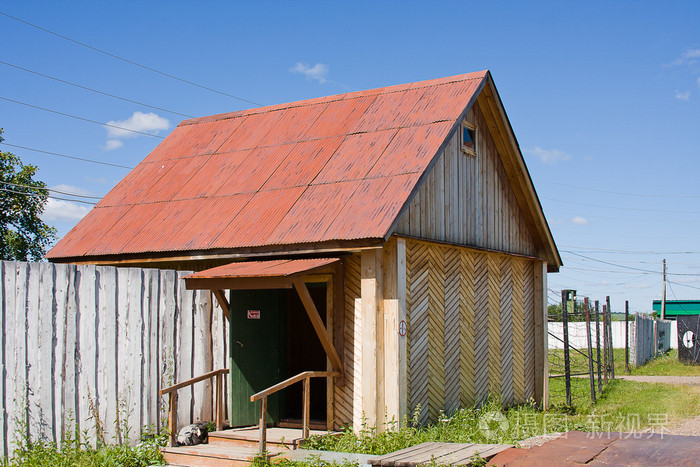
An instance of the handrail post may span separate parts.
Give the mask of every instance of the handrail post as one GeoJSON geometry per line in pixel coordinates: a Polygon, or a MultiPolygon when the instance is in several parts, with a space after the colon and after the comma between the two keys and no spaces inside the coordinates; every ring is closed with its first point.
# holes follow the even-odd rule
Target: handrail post
{"type": "Polygon", "coordinates": [[[216,427],[217,431],[223,431],[223,401],[222,394],[223,390],[222,385],[222,373],[218,373],[216,376],[216,427]]]}
{"type": "Polygon", "coordinates": [[[259,428],[260,432],[259,451],[259,455],[262,456],[265,454],[266,448],[266,422],[267,400],[267,396],[264,396],[260,401],[261,412],[260,421],[260,426],[259,428]]]}
{"type": "Polygon", "coordinates": [[[177,403],[178,399],[176,390],[169,393],[169,421],[168,419],[170,433],[169,442],[170,447],[176,446],[177,436],[176,428],[177,424],[177,403]]]}
{"type": "Polygon", "coordinates": [[[310,410],[310,376],[307,376],[303,382],[303,403],[302,407],[303,413],[303,426],[302,439],[307,439],[309,436],[310,410]]]}

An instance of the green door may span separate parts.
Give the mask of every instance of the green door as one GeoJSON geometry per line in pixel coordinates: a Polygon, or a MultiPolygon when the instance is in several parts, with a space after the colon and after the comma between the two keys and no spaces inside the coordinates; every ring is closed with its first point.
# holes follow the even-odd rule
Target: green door
{"type": "MultiPolygon", "coordinates": [[[[285,314],[286,290],[237,290],[230,292],[230,321],[229,358],[230,377],[229,382],[229,419],[232,427],[256,425],[259,420],[260,402],[250,403],[250,396],[282,381],[286,372],[283,365],[286,360],[283,351],[286,347],[285,336],[285,314]]],[[[278,422],[279,418],[281,398],[276,394],[268,397],[268,421],[278,422]]]]}

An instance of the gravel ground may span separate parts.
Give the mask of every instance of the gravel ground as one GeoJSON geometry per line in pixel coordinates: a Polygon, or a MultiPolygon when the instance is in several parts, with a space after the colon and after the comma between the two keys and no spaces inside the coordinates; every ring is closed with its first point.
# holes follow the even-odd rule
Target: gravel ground
{"type": "Polygon", "coordinates": [[[641,376],[621,375],[617,375],[616,379],[647,383],[658,383],[678,385],[700,385],[700,376],[641,376]]]}

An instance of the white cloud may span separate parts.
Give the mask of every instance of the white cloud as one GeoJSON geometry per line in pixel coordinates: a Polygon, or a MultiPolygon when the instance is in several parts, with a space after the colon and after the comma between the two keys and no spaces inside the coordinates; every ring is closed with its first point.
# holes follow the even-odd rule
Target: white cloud
{"type": "Polygon", "coordinates": [[[123,146],[124,143],[120,140],[116,139],[110,139],[106,141],[104,148],[104,150],[109,151],[117,149],[123,146]]]}
{"type": "Polygon", "coordinates": [[[312,79],[317,80],[321,85],[327,81],[326,78],[329,72],[329,68],[327,64],[317,63],[312,67],[306,64],[299,62],[289,70],[292,72],[302,74],[308,79],[312,79]]]}
{"type": "Polygon", "coordinates": [[[581,225],[586,225],[589,223],[588,220],[582,217],[578,216],[571,218],[571,222],[574,224],[581,225]]]}
{"type": "Polygon", "coordinates": [[[525,151],[530,154],[540,158],[541,162],[546,163],[555,163],[572,159],[571,155],[557,149],[551,149],[547,150],[537,146],[525,151]]]}
{"type": "Polygon", "coordinates": [[[688,101],[690,97],[690,91],[682,92],[681,92],[677,90],[675,92],[675,97],[676,99],[688,101]]]}
{"type": "Polygon", "coordinates": [[[67,222],[80,220],[90,211],[90,207],[73,202],[48,198],[44,211],[41,216],[42,220],[54,222],[67,222]]]}
{"type": "Polygon", "coordinates": [[[673,61],[671,65],[676,65],[691,64],[697,62],[697,59],[700,58],[700,49],[689,49],[682,53],[681,57],[673,61]]]}
{"type": "Polygon", "coordinates": [[[92,192],[86,189],[80,187],[64,184],[58,184],[60,185],[50,186],[49,189],[63,192],[67,193],[71,193],[79,195],[94,196],[92,192]]]}
{"type": "MultiPolygon", "coordinates": [[[[162,130],[167,130],[170,126],[169,120],[154,113],[144,113],[137,111],[128,118],[124,120],[107,122],[109,126],[106,127],[109,138],[116,139],[134,138],[140,135],[132,131],[136,131],[157,134],[162,130]]],[[[117,144],[107,142],[107,146],[117,144]]]]}

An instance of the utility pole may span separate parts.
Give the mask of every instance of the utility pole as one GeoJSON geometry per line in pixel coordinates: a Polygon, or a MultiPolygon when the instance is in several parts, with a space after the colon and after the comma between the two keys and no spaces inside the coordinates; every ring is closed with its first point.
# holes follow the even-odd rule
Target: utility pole
{"type": "Polygon", "coordinates": [[[661,315],[661,319],[663,320],[665,319],[666,301],[666,259],[663,259],[663,285],[662,292],[661,315]]]}

